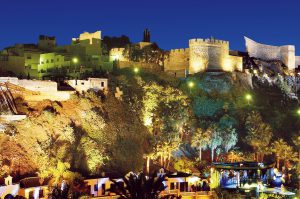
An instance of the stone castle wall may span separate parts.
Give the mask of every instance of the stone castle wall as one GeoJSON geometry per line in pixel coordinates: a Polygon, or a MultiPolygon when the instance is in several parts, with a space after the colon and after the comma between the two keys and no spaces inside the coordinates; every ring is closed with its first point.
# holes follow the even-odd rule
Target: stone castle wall
{"type": "Polygon", "coordinates": [[[190,51],[189,68],[189,73],[192,74],[205,71],[228,71],[233,72],[231,71],[237,70],[242,71],[242,57],[233,56],[229,55],[229,42],[221,40],[213,39],[191,39],[189,42],[190,51]]]}
{"type": "Polygon", "coordinates": [[[295,56],[295,46],[291,45],[281,46],[274,46],[262,44],[256,42],[246,37],[245,38],[246,45],[247,53],[248,51],[250,57],[253,57],[265,60],[267,61],[280,60],[291,70],[294,70],[296,61],[295,56]]]}
{"type": "Polygon", "coordinates": [[[189,68],[189,50],[188,48],[186,49],[177,49],[171,50],[167,56],[165,57],[164,68],[165,71],[179,71],[184,70],[189,68]]]}
{"type": "Polygon", "coordinates": [[[161,69],[159,68],[161,68],[158,64],[152,63],[139,62],[127,61],[119,61],[118,63],[118,67],[121,68],[135,67],[149,69],[156,70],[160,71],[161,69]]]}

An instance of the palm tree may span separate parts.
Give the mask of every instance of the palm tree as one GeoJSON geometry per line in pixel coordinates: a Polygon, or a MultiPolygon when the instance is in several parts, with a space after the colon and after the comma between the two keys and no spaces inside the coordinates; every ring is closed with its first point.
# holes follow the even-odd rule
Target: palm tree
{"type": "Polygon", "coordinates": [[[199,158],[201,162],[202,159],[202,150],[206,148],[208,144],[211,139],[211,135],[210,131],[204,131],[203,129],[197,128],[197,129],[193,136],[192,141],[192,146],[198,148],[199,154],[199,158]]]}
{"type": "Polygon", "coordinates": [[[152,177],[148,177],[143,173],[136,174],[134,173],[129,173],[128,175],[123,178],[123,180],[125,184],[124,186],[120,184],[114,180],[110,180],[115,184],[115,189],[113,190],[109,190],[119,195],[120,195],[120,199],[159,199],[174,198],[174,196],[170,196],[160,197],[160,193],[166,189],[166,186],[162,183],[166,180],[164,175],[156,176],[156,173],[153,174],[152,177]]]}

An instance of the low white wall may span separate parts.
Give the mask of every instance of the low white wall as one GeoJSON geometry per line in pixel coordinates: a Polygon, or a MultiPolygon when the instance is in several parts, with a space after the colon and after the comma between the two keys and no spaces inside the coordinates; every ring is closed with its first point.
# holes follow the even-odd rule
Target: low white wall
{"type": "Polygon", "coordinates": [[[70,95],[74,92],[66,91],[52,91],[47,92],[41,92],[37,95],[31,95],[27,94],[23,96],[26,102],[27,101],[34,101],[32,102],[39,101],[47,100],[56,101],[66,101],[70,99],[70,95]]]}
{"type": "Polygon", "coordinates": [[[8,82],[13,84],[18,85],[18,78],[16,77],[0,77],[0,83],[3,83],[8,82]]]}
{"type": "Polygon", "coordinates": [[[48,81],[32,80],[19,80],[19,86],[21,86],[29,90],[36,91],[44,92],[53,91],[57,91],[57,83],[52,81],[48,81]]]}
{"type": "Polygon", "coordinates": [[[11,122],[12,121],[17,121],[21,120],[26,119],[27,116],[25,115],[0,115],[0,118],[3,120],[11,122]]]}

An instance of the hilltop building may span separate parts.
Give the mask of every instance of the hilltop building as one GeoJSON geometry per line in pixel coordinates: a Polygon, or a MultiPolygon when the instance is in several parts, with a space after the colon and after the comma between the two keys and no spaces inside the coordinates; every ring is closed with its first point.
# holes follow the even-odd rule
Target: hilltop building
{"type": "Polygon", "coordinates": [[[295,53],[295,46],[293,45],[278,46],[274,46],[263,44],[258,43],[246,37],[244,37],[245,39],[246,49],[250,57],[252,57],[268,61],[275,61],[279,60],[283,62],[287,68],[291,71],[293,71],[300,66],[300,56],[296,56],[295,53]]]}
{"type": "Polygon", "coordinates": [[[199,72],[210,71],[226,71],[230,72],[235,71],[242,71],[243,63],[242,57],[238,56],[230,55],[229,46],[229,42],[212,38],[208,39],[189,39],[189,48],[185,49],[172,49],[169,53],[165,58],[164,66],[164,70],[169,73],[173,74],[176,76],[182,76],[185,74],[194,74],[199,72]]]}
{"type": "Polygon", "coordinates": [[[80,34],[79,38],[73,38],[71,45],[61,46],[57,46],[56,39],[57,38],[43,35],[39,36],[38,44],[17,44],[11,47],[6,48],[0,52],[0,68],[5,71],[8,71],[17,76],[22,77],[28,77],[38,79],[49,78],[55,76],[64,76],[76,78],[80,78],[81,74],[89,73],[100,70],[103,64],[102,58],[101,39],[101,31],[91,33],[85,32],[80,34]]]}

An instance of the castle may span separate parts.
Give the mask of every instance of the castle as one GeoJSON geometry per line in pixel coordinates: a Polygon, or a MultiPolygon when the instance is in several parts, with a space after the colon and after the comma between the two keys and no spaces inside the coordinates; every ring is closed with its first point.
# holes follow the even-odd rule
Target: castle
{"type": "Polygon", "coordinates": [[[242,57],[230,55],[229,46],[229,42],[212,38],[208,39],[189,39],[189,48],[185,49],[174,49],[166,56],[164,64],[164,68],[166,72],[171,73],[177,76],[182,76],[183,73],[193,74],[206,71],[226,71],[231,72],[236,70],[238,71],[242,71],[242,67],[243,62],[242,57]]]}
{"type": "Polygon", "coordinates": [[[115,62],[119,68],[132,67],[141,67],[158,70],[164,70],[165,72],[177,77],[184,77],[190,74],[194,74],[209,71],[217,72],[221,71],[226,72],[243,71],[243,58],[247,57],[269,61],[280,61],[286,66],[289,71],[295,72],[300,64],[300,56],[295,56],[295,46],[291,45],[281,46],[272,46],[258,43],[246,37],[245,42],[247,52],[244,53],[230,50],[228,41],[220,40],[213,38],[204,39],[198,38],[189,40],[188,48],[182,49],[172,49],[168,51],[157,51],[161,54],[156,57],[154,62],[149,59],[157,49],[152,49],[155,43],[150,43],[150,31],[145,29],[142,42],[132,43],[130,48],[123,46],[116,48],[111,48],[107,55],[103,54],[101,44],[101,31],[97,31],[93,33],[84,32],[77,38],[73,38],[71,45],[61,46],[57,46],[56,38],[42,35],[39,38],[38,44],[17,44],[14,46],[6,48],[0,52],[0,71],[8,71],[17,76],[22,78],[26,77],[37,79],[43,79],[49,77],[55,77],[80,78],[82,74],[91,74],[96,71],[111,71],[115,62]],[[146,54],[134,60],[128,55],[132,53],[132,47],[134,47],[134,51],[142,51],[149,48],[153,50],[151,55],[146,54]]]}
{"type": "Polygon", "coordinates": [[[275,46],[267,45],[258,43],[246,37],[243,38],[245,38],[246,48],[248,53],[250,57],[254,57],[260,59],[268,61],[279,60],[283,62],[288,69],[292,71],[296,69],[300,64],[300,56],[296,56],[295,53],[295,45],[275,46]]]}

